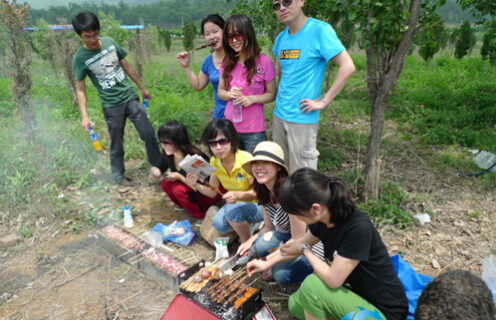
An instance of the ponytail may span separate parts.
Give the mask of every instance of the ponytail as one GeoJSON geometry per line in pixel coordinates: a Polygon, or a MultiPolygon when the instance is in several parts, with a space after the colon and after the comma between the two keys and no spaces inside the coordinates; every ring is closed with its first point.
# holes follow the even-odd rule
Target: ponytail
{"type": "Polygon", "coordinates": [[[283,185],[280,192],[280,202],[282,207],[287,213],[305,216],[314,203],[322,204],[327,206],[331,214],[330,223],[336,224],[349,218],[356,209],[356,205],[351,196],[344,180],[340,178],[329,177],[313,169],[307,168],[301,168],[292,174],[288,180],[283,185]]]}

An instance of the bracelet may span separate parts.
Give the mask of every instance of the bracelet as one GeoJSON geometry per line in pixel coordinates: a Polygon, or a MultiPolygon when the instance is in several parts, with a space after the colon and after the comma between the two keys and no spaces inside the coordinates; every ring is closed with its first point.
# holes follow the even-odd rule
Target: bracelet
{"type": "Polygon", "coordinates": [[[311,246],[308,244],[304,244],[301,249],[301,255],[305,256],[304,252],[305,252],[306,249],[311,249],[311,246]]]}

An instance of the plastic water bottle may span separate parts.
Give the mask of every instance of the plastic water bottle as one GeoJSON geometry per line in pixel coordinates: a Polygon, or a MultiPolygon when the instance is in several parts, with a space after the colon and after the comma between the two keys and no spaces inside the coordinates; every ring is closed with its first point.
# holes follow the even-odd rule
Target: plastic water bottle
{"type": "Polygon", "coordinates": [[[143,99],[143,106],[145,110],[147,117],[148,118],[150,118],[149,103],[148,98],[145,96],[143,99]]]}
{"type": "Polygon", "coordinates": [[[102,146],[101,142],[99,141],[98,136],[94,129],[90,126],[88,128],[90,131],[90,136],[93,144],[96,151],[100,151],[103,149],[102,146]]]}
{"type": "Polygon", "coordinates": [[[242,120],[242,104],[236,104],[234,103],[235,99],[233,99],[233,122],[241,122],[242,120]]]}
{"type": "Polygon", "coordinates": [[[125,206],[124,209],[124,225],[126,228],[130,228],[134,227],[134,223],[130,208],[129,206],[125,206]]]}

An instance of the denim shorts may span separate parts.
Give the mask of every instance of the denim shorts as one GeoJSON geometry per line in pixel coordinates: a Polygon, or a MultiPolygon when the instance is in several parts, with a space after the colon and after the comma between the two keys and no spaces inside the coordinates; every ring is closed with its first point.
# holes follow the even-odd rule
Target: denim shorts
{"type": "Polygon", "coordinates": [[[263,141],[267,141],[267,136],[265,132],[264,130],[264,132],[252,133],[240,133],[239,136],[239,149],[244,150],[252,154],[255,148],[259,143],[263,141]]]}
{"type": "Polygon", "coordinates": [[[253,202],[243,202],[239,201],[234,204],[227,204],[222,207],[218,212],[214,218],[213,225],[220,233],[224,234],[232,230],[232,228],[228,221],[231,221],[239,223],[246,221],[250,223],[259,222],[263,221],[263,214],[261,206],[253,202]]]}

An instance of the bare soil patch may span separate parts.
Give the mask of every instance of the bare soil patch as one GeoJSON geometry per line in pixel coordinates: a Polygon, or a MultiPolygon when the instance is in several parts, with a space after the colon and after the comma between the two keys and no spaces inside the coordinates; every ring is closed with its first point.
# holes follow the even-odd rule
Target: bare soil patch
{"type": "MultiPolygon", "coordinates": [[[[159,319],[174,297],[174,293],[167,287],[113,256],[99,246],[93,236],[98,228],[85,226],[80,230],[73,228],[74,224],[83,222],[85,212],[91,209],[90,203],[99,203],[98,211],[108,214],[105,210],[125,204],[131,205],[136,221],[150,221],[151,227],[157,222],[168,223],[189,218],[193,225],[195,220],[184,212],[175,211],[158,184],[142,170],[128,170],[142,185],[135,187],[106,187],[101,190],[101,197],[97,201],[73,188],[63,191],[72,203],[87,203],[64,209],[64,214],[54,213],[61,208],[52,207],[0,217],[0,237],[14,232],[27,222],[34,226],[34,236],[25,239],[21,245],[0,252],[0,296],[6,299],[0,301],[0,319],[159,319]]],[[[480,276],[483,257],[496,254],[494,234],[495,224],[496,193],[492,190],[483,192],[476,180],[454,177],[449,168],[444,172],[436,172],[429,157],[417,152],[414,143],[389,144],[384,151],[382,179],[400,184],[408,193],[410,197],[402,206],[411,213],[430,212],[432,221],[424,226],[416,224],[404,229],[388,226],[381,228],[380,232],[391,256],[398,253],[420,273],[434,276],[451,269],[466,269],[480,276]]],[[[287,299],[299,286],[282,286],[260,281],[256,284],[264,289],[264,297],[277,319],[296,319],[287,312],[287,299]]],[[[199,237],[190,248],[196,254],[208,261],[214,260],[215,250],[199,237]]],[[[363,150],[350,150],[343,165],[346,169],[359,167],[364,155],[363,150]]],[[[238,245],[236,241],[230,246],[230,254],[234,253],[238,245]]],[[[137,165],[136,161],[127,166],[137,165]]],[[[385,129],[395,131],[390,126],[385,129]]],[[[330,172],[336,175],[337,169],[330,172]]],[[[433,148],[432,153],[438,152],[433,148]]]]}

